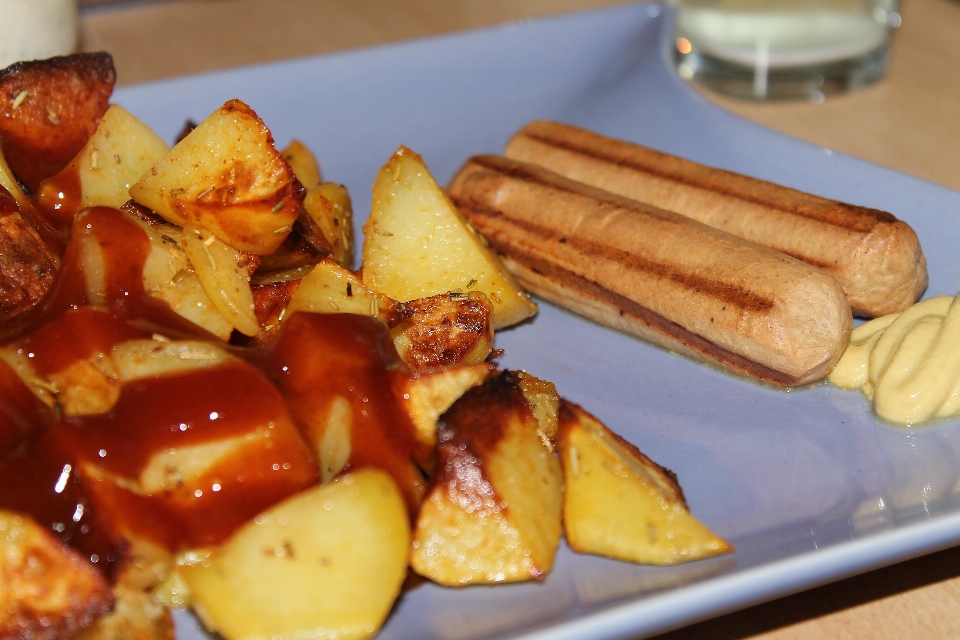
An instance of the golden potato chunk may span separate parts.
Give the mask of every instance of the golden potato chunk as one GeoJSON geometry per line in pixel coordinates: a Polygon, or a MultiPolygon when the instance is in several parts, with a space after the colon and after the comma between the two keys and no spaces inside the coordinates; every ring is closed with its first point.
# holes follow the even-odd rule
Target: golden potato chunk
{"type": "Polygon", "coordinates": [[[169,151],[169,147],[148,127],[121,107],[112,104],[103,116],[97,129],[77,155],[61,172],[41,182],[35,195],[42,208],[66,224],[70,224],[77,213],[87,207],[97,205],[119,208],[130,199],[129,189],[144,173],[169,151]]]}
{"type": "Polygon", "coordinates": [[[554,451],[558,428],[558,415],[560,399],[555,385],[551,382],[540,379],[524,371],[518,371],[519,385],[537,421],[539,434],[543,443],[549,450],[554,451]]]}
{"type": "Polygon", "coordinates": [[[329,182],[320,184],[308,191],[304,201],[304,209],[318,226],[332,247],[332,257],[347,269],[352,268],[354,239],[352,203],[346,187],[329,182]]]}
{"type": "Polygon", "coordinates": [[[639,563],[667,565],[709,557],[731,551],[733,547],[712,532],[690,513],[681,489],[673,473],[652,461],[634,447],[614,434],[595,418],[576,405],[562,400],[559,415],[559,448],[565,476],[564,522],[566,538],[571,548],[579,552],[596,554],[639,563]]]}
{"type": "Polygon", "coordinates": [[[302,207],[304,190],[287,163],[276,149],[269,130],[251,108],[239,100],[231,100],[203,121],[129,189],[133,200],[153,210],[172,223],[182,226],[192,225],[204,228],[229,245],[239,250],[259,255],[270,254],[276,250],[289,233],[302,207]]]}
{"type": "Polygon", "coordinates": [[[261,514],[237,531],[207,562],[181,568],[181,573],[190,590],[194,609],[205,625],[228,640],[247,639],[295,640],[305,638],[338,638],[342,640],[369,638],[375,635],[389,612],[405,578],[410,540],[409,523],[404,501],[390,475],[375,469],[363,469],[292,497],[261,514]]]}
{"type": "Polygon", "coordinates": [[[455,207],[433,178],[420,156],[402,146],[380,171],[374,183],[371,215],[364,227],[363,264],[363,280],[370,288],[403,302],[453,291],[481,291],[493,302],[496,330],[514,324],[535,314],[537,306],[505,270],[496,256],[455,207]]]}
{"type": "Polygon", "coordinates": [[[294,139],[282,152],[282,156],[290,166],[297,178],[308,191],[321,183],[322,177],[319,165],[315,157],[308,147],[299,140],[294,139]]]}
{"type": "Polygon", "coordinates": [[[97,617],[109,611],[113,604],[113,597],[104,576],[87,560],[65,546],[30,518],[9,512],[0,512],[0,638],[29,638],[39,640],[57,640],[71,637],[82,629],[91,625],[97,617]]]}
{"type": "Polygon", "coordinates": [[[447,587],[543,579],[551,570],[561,533],[562,473],[558,459],[540,443],[535,419],[519,387],[516,375],[506,372],[467,392],[442,418],[439,434],[439,461],[416,523],[410,566],[421,575],[447,587]]]}
{"type": "Polygon", "coordinates": [[[114,590],[116,601],[113,611],[97,620],[92,626],[71,640],[175,640],[175,630],[173,620],[169,610],[148,593],[119,585],[114,590]]]}
{"type": "Polygon", "coordinates": [[[317,313],[346,313],[379,318],[389,326],[394,325],[406,316],[406,310],[394,300],[385,295],[372,291],[355,275],[343,267],[340,263],[328,258],[323,260],[303,279],[290,300],[284,316],[289,317],[296,311],[307,311],[317,313]]]}

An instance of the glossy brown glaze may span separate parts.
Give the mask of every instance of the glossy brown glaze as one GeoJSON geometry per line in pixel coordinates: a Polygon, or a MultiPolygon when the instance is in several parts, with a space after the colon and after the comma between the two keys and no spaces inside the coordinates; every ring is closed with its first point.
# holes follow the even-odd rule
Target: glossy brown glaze
{"type": "MultiPolygon", "coordinates": [[[[121,387],[118,402],[106,413],[59,419],[26,388],[6,364],[0,368],[0,507],[26,512],[110,572],[134,539],[146,539],[172,550],[216,544],[260,511],[317,481],[317,470],[311,453],[295,426],[282,395],[263,373],[244,360],[231,360],[215,367],[129,382],[121,387]],[[228,441],[239,443],[207,468],[148,491],[142,473],[180,448],[228,441]]],[[[92,208],[77,215],[59,276],[48,298],[9,336],[36,374],[46,379],[78,362],[107,357],[114,346],[127,340],[162,336],[206,339],[211,337],[144,292],[141,273],[150,248],[147,236],[137,224],[116,209],[92,208]],[[92,302],[83,270],[82,241],[95,242],[102,255],[102,298],[92,302]]]]}
{"type": "Polygon", "coordinates": [[[385,325],[374,318],[347,314],[311,314],[298,312],[284,322],[264,365],[286,398],[294,418],[308,440],[315,446],[322,439],[331,404],[338,397],[346,400],[351,409],[350,454],[348,468],[379,467],[392,475],[406,499],[412,515],[416,513],[424,488],[424,480],[412,460],[426,460],[433,453],[415,438],[413,425],[398,396],[394,391],[409,372],[397,354],[385,325]]]}
{"type": "Polygon", "coordinates": [[[81,185],[78,168],[72,164],[67,166],[64,170],[42,182],[34,195],[34,202],[46,221],[55,229],[63,231],[69,230],[76,216],[81,211],[81,185]]]}

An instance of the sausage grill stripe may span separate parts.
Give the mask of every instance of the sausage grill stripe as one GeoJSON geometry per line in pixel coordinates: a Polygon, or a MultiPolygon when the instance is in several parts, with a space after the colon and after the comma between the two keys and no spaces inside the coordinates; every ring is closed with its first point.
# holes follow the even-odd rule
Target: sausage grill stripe
{"type": "MultiPolygon", "coordinates": [[[[771,300],[738,286],[699,276],[688,269],[684,271],[674,265],[655,262],[633,253],[583,238],[564,236],[545,226],[509,217],[500,211],[487,208],[475,203],[454,199],[454,203],[463,211],[469,210],[471,220],[474,215],[490,218],[496,217],[505,223],[536,237],[538,242],[559,242],[576,251],[585,258],[608,261],[626,270],[648,273],[655,277],[668,279],[683,288],[721,301],[728,305],[745,311],[759,313],[774,309],[775,303],[771,300]]],[[[640,212],[646,214],[646,209],[640,212]]]]}
{"type": "Polygon", "coordinates": [[[570,128],[576,134],[561,138],[528,128],[517,134],[545,145],[590,157],[600,161],[642,172],[693,187],[708,190],[716,194],[735,198],[859,233],[870,233],[879,223],[895,223],[897,218],[887,212],[822,198],[753,178],[746,177],[732,172],[700,165],[668,154],[606,138],[593,133],[570,128]],[[784,202],[787,195],[793,202],[784,202]]]}
{"type": "MultiPolygon", "coordinates": [[[[710,359],[745,374],[782,386],[790,386],[798,383],[798,378],[750,360],[723,348],[616,292],[567,268],[548,261],[520,248],[516,243],[506,243],[499,240],[499,233],[486,231],[485,236],[491,247],[508,263],[512,263],[552,282],[556,286],[580,297],[594,300],[612,309],[621,316],[634,320],[710,359]]],[[[470,219],[490,218],[497,217],[502,224],[512,225],[528,230],[527,226],[505,218],[500,212],[475,206],[471,204],[455,201],[459,209],[470,219]]],[[[522,282],[527,279],[525,275],[515,269],[510,269],[522,282]]]]}

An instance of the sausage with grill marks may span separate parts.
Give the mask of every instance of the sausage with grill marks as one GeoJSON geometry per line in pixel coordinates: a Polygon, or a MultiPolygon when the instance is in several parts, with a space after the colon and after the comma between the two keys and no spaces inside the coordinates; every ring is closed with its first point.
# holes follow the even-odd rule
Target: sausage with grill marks
{"type": "Polygon", "coordinates": [[[886,212],[827,199],[738,174],[710,167],[568,125],[535,120],[514,136],[506,148],[506,157],[543,166],[568,178],[681,214],[750,241],[781,251],[831,273],[842,285],[855,315],[873,317],[904,310],[915,302],[927,285],[926,261],[913,228],[886,212]]]}
{"type": "Polygon", "coordinates": [[[852,318],[845,295],[833,276],[784,254],[737,238],[680,215],[581,184],[535,166],[495,156],[480,156],[470,159],[453,178],[447,190],[455,204],[502,258],[506,266],[532,293],[603,324],[627,332],[672,350],[778,386],[797,386],[819,380],[831,369],[847,344],[852,318]]]}

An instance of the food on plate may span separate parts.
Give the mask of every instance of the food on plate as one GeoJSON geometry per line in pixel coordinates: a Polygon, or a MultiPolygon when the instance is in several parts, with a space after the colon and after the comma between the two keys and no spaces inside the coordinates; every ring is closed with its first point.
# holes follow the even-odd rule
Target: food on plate
{"type": "MultiPolygon", "coordinates": [[[[522,371],[500,371],[493,355],[494,328],[526,319],[537,309],[436,184],[418,155],[402,148],[379,174],[363,267],[352,273],[352,209],[346,188],[323,182],[317,161],[301,142],[277,152],[269,130],[246,104],[232,99],[198,125],[191,125],[172,149],[132,115],[116,106],[72,114],[70,127],[88,132],[73,156],[37,175],[36,187],[25,186],[0,149],[0,265],[12,266],[0,281],[0,488],[0,629],[25,629],[32,638],[173,640],[172,607],[192,607],[208,627],[225,638],[372,637],[389,614],[410,566],[441,584],[458,585],[542,579],[550,572],[562,532],[563,474],[556,450],[562,401],[554,385],[522,371]]],[[[79,56],[73,66],[81,74],[101,58],[79,56]]],[[[42,66],[28,66],[28,77],[49,78],[42,66]]],[[[685,536],[690,523],[675,530],[664,524],[664,535],[685,536]]],[[[623,509],[644,509],[641,499],[623,509]]]]}
{"type": "Polygon", "coordinates": [[[832,276],[786,255],[737,238],[680,215],[575,182],[537,166],[494,156],[478,156],[467,161],[448,186],[451,198],[475,228],[484,235],[512,274],[533,293],[599,322],[633,334],[670,349],[779,386],[798,386],[821,379],[834,366],[847,342],[852,320],[844,292],[832,276]]]}
{"type": "Polygon", "coordinates": [[[505,372],[466,393],[444,416],[438,434],[439,461],[415,523],[410,563],[415,572],[442,585],[457,586],[511,582],[540,578],[550,572],[560,539],[563,478],[558,458],[540,442],[537,422],[521,390],[516,374],[505,372]]]}
{"type": "Polygon", "coordinates": [[[960,413],[960,304],[957,297],[942,296],[921,301],[903,312],[880,317],[855,328],[851,334],[850,344],[829,377],[830,382],[844,388],[861,390],[873,402],[878,416],[893,423],[908,425],[932,419],[953,416],[960,413]]]}
{"type": "Polygon", "coordinates": [[[16,202],[6,189],[0,186],[0,322],[6,322],[34,307],[51,287],[57,267],[58,257],[43,241],[39,233],[22,217],[16,202]]]}
{"type": "Polygon", "coordinates": [[[55,639],[71,637],[112,608],[114,599],[107,581],[102,574],[81,555],[64,544],[29,518],[16,513],[0,510],[0,627],[0,637],[7,638],[55,639]]]}
{"type": "Polygon", "coordinates": [[[288,235],[301,210],[305,190],[280,152],[275,149],[269,129],[249,106],[238,100],[231,100],[202,122],[137,181],[129,190],[131,199],[155,212],[171,223],[202,227],[237,250],[262,255],[273,253],[288,235]]]}
{"type": "Polygon", "coordinates": [[[733,548],[691,515],[675,475],[648,458],[635,447],[617,436],[595,418],[576,405],[563,400],[560,405],[558,447],[563,465],[565,490],[563,509],[564,532],[569,545],[578,552],[591,553],[634,562],[663,565],[727,553],[733,548]]]}
{"type": "Polygon", "coordinates": [[[106,52],[58,57],[40,61],[26,61],[13,64],[0,72],[0,148],[16,176],[33,192],[40,182],[62,170],[80,151],[95,130],[108,105],[116,77],[112,59],[106,52]]]}
{"type": "Polygon", "coordinates": [[[389,475],[373,468],[344,474],[329,483],[308,489],[262,513],[235,532],[217,551],[180,571],[191,593],[194,609],[207,628],[221,633],[225,638],[369,638],[376,633],[392,607],[406,575],[410,541],[410,525],[403,499],[389,475]]]}
{"type": "Polygon", "coordinates": [[[798,258],[833,275],[842,285],[854,314],[872,317],[904,310],[920,296],[927,284],[926,262],[916,234],[909,226],[889,213],[822,198],[753,178],[701,165],[681,158],[563,124],[537,120],[527,125],[510,140],[505,153],[506,157],[543,166],[566,177],[680,214],[740,237],[798,258]]]}
{"type": "Polygon", "coordinates": [[[110,105],[93,134],[74,158],[58,173],[43,180],[36,189],[36,201],[46,217],[60,227],[69,227],[77,213],[90,206],[101,205],[119,208],[129,200],[128,188],[169,151],[169,147],[153,131],[124,109],[116,105],[110,105]]]}
{"type": "Polygon", "coordinates": [[[364,281],[370,288],[402,302],[452,291],[465,293],[482,291],[494,304],[495,330],[515,324],[535,314],[537,306],[502,267],[496,257],[432,178],[421,157],[402,146],[380,171],[374,184],[371,215],[364,226],[365,239],[362,252],[364,281]]]}

